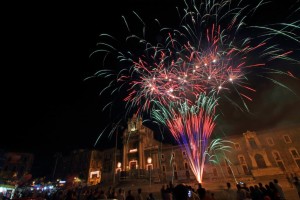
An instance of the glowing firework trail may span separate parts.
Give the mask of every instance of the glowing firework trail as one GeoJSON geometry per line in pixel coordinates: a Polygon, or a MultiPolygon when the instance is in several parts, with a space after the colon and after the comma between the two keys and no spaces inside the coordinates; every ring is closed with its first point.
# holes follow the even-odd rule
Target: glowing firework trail
{"type": "MultiPolygon", "coordinates": [[[[135,108],[141,114],[152,109],[151,102],[158,101],[166,106],[170,102],[183,101],[188,100],[190,104],[196,99],[199,93],[208,92],[215,90],[230,100],[232,104],[238,105],[225,94],[234,92],[248,111],[246,101],[252,101],[251,93],[255,91],[249,80],[251,74],[256,74],[258,69],[260,73],[275,73],[267,68],[268,62],[275,60],[287,60],[300,63],[296,60],[291,58],[293,51],[281,49],[276,39],[281,36],[299,43],[299,37],[295,32],[300,30],[299,25],[300,21],[278,24],[279,29],[274,26],[255,26],[247,27],[245,19],[266,3],[261,1],[253,8],[249,5],[242,6],[243,1],[234,2],[226,0],[214,1],[206,0],[199,3],[192,1],[184,10],[179,27],[175,29],[167,28],[162,28],[160,34],[165,39],[165,43],[152,44],[142,37],[132,34],[125,17],[123,17],[130,35],[125,39],[129,43],[136,43],[137,50],[122,52],[106,42],[99,42],[101,49],[94,52],[105,52],[106,56],[115,55],[122,67],[115,72],[111,70],[101,70],[95,75],[107,78],[114,77],[110,85],[103,90],[113,89],[111,93],[117,93],[121,90],[126,90],[123,101],[127,102],[127,109],[135,108]],[[263,33],[257,30],[265,31],[263,33]],[[248,36],[251,31],[251,37],[248,36]]],[[[105,40],[113,38],[105,33],[100,36],[105,40]]],[[[145,25],[141,18],[134,12],[140,22],[145,25]]],[[[277,71],[288,76],[290,73],[277,71]]]]}
{"type": "Polygon", "coordinates": [[[215,109],[217,105],[217,100],[214,95],[210,95],[200,94],[199,97],[194,105],[190,106],[185,102],[181,104],[179,103],[172,103],[167,107],[160,103],[161,102],[156,102],[157,109],[153,109],[151,114],[153,118],[168,127],[171,133],[178,143],[185,149],[190,167],[196,178],[198,182],[202,182],[203,172],[206,154],[207,146],[211,134],[215,126],[215,109]]]}
{"type": "Polygon", "coordinates": [[[223,140],[219,138],[215,139],[213,139],[207,148],[206,152],[204,153],[207,155],[206,158],[209,162],[211,162],[216,165],[216,164],[220,165],[221,170],[225,180],[226,180],[225,175],[222,168],[221,164],[221,160],[222,162],[224,160],[227,166],[229,167],[236,182],[237,183],[236,177],[235,176],[231,167],[231,163],[227,156],[226,156],[225,152],[230,152],[230,149],[232,149],[233,142],[227,140],[223,140]],[[221,159],[222,157],[223,159],[221,159]]]}
{"type": "MultiPolygon", "coordinates": [[[[133,110],[140,115],[150,111],[154,119],[167,126],[176,140],[187,150],[192,170],[196,176],[198,181],[201,181],[203,173],[204,154],[207,145],[207,141],[212,133],[215,126],[215,108],[217,104],[216,94],[220,98],[228,99],[230,103],[239,107],[237,101],[242,102],[244,108],[248,109],[246,102],[252,100],[251,93],[256,91],[250,83],[251,73],[258,77],[266,77],[265,73],[276,73],[295,77],[291,72],[282,72],[276,69],[270,69],[270,64],[276,60],[290,61],[299,64],[299,62],[291,57],[294,51],[282,49],[276,39],[280,37],[287,38],[299,43],[299,21],[289,24],[283,23],[277,29],[275,25],[262,27],[258,26],[247,27],[246,18],[250,16],[265,3],[261,1],[253,8],[249,5],[242,6],[243,1],[215,0],[205,0],[198,4],[194,1],[184,9],[180,24],[177,28],[162,28],[160,34],[165,39],[163,43],[152,44],[145,39],[145,34],[141,37],[131,33],[129,26],[124,16],[123,18],[130,33],[125,42],[134,43],[134,50],[121,52],[113,46],[105,42],[98,43],[101,48],[93,53],[102,52],[106,53],[105,57],[114,56],[118,62],[118,68],[110,70],[105,69],[98,72],[94,75],[113,79],[103,92],[109,89],[114,94],[122,97],[122,101],[126,101],[126,112],[133,110]],[[227,94],[235,93],[238,98],[234,101],[227,94]],[[265,31],[263,34],[259,30],[265,31]]],[[[270,80],[277,85],[287,88],[284,84],[280,83],[269,76],[266,80],[270,80]]],[[[114,41],[111,36],[102,33],[101,38],[114,41]]],[[[144,26],[146,25],[138,15],[134,13],[144,26]]],[[[105,108],[114,104],[110,102],[105,108]]]]}

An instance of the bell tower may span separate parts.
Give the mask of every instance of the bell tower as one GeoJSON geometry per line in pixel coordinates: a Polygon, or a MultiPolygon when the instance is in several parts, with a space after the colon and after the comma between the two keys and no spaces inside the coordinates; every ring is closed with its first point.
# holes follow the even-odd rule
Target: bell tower
{"type": "Polygon", "coordinates": [[[153,131],[148,128],[147,127],[143,126],[141,118],[134,115],[130,120],[129,118],[127,124],[127,128],[123,133],[123,170],[128,171],[128,170],[141,169],[146,169],[146,164],[144,164],[148,161],[146,160],[144,150],[147,145],[148,142],[153,140],[153,131]]]}

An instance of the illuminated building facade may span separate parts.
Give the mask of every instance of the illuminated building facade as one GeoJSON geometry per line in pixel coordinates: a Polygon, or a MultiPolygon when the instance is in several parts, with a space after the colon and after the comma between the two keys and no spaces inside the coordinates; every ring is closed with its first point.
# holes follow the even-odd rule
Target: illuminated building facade
{"type": "MultiPolygon", "coordinates": [[[[205,165],[203,182],[209,182],[232,181],[230,182],[247,181],[272,180],[274,176],[288,180],[291,176],[300,175],[300,126],[278,129],[256,132],[249,131],[237,136],[228,136],[222,139],[232,141],[230,152],[224,152],[217,163],[213,164],[208,162],[205,165]]],[[[128,127],[123,133],[122,171],[126,171],[127,178],[149,178],[149,169],[152,172],[151,179],[160,183],[172,181],[185,182],[196,181],[189,166],[185,151],[178,146],[168,144],[164,144],[154,139],[154,132],[148,128],[142,125],[142,121],[134,115],[128,122],[128,127]],[[151,162],[148,161],[151,157],[151,162]]]]}
{"type": "Polygon", "coordinates": [[[4,152],[2,156],[1,161],[3,166],[0,172],[0,176],[3,178],[11,180],[15,180],[19,179],[25,175],[29,173],[30,173],[34,159],[34,158],[33,154],[27,153],[8,152],[4,152]]]}
{"type": "Polygon", "coordinates": [[[57,162],[57,166],[55,168],[54,178],[67,181],[66,185],[94,185],[99,183],[104,180],[111,180],[114,174],[113,169],[113,160],[114,155],[116,155],[119,160],[118,155],[120,155],[119,151],[115,154],[115,149],[106,149],[105,151],[82,149],[77,150],[73,151],[68,155],[60,157],[57,162]]]}
{"type": "MultiPolygon", "coordinates": [[[[84,150],[73,152],[74,155],[68,158],[69,165],[65,165],[68,173],[79,175],[82,174],[81,178],[85,180],[88,185],[92,185],[100,183],[111,185],[120,181],[140,179],[150,179],[152,183],[185,182],[195,182],[196,180],[189,166],[188,159],[185,151],[177,145],[166,144],[159,141],[154,138],[154,132],[142,124],[142,120],[134,116],[128,120],[127,127],[122,134],[122,139],[123,145],[121,151],[114,148],[103,150],[84,150]]],[[[230,182],[235,183],[240,181],[244,182],[253,183],[269,181],[276,177],[286,181],[285,183],[281,181],[282,184],[287,184],[288,177],[291,181],[291,176],[300,175],[300,126],[281,129],[276,129],[263,132],[256,132],[248,131],[240,135],[232,136],[228,136],[224,139],[232,142],[230,152],[223,152],[216,163],[206,162],[204,170],[203,182],[216,183],[230,182]]]]}

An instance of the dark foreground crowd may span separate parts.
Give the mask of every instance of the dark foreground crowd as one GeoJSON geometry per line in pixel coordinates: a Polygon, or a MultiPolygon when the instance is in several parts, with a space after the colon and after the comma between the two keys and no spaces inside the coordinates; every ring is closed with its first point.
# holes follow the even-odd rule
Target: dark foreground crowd
{"type": "MultiPolygon", "coordinates": [[[[37,191],[31,191],[29,190],[15,193],[13,199],[18,200],[34,199],[37,200],[100,200],[104,199],[127,200],[200,200],[287,200],[281,186],[277,179],[275,179],[267,184],[260,183],[249,187],[244,183],[240,183],[233,189],[230,183],[226,183],[227,188],[220,192],[219,190],[216,198],[214,193],[202,187],[202,185],[198,184],[197,190],[188,185],[180,184],[175,186],[171,183],[166,185],[162,185],[160,193],[148,193],[140,188],[135,191],[129,190],[125,191],[124,189],[110,187],[109,189],[105,190],[98,186],[90,187],[77,187],[72,189],[58,190],[54,192],[44,191],[43,192],[37,191]]],[[[300,199],[300,182],[296,176],[294,183],[295,187],[296,188],[300,199]]],[[[0,200],[5,200],[5,198],[0,194],[0,200]]]]}

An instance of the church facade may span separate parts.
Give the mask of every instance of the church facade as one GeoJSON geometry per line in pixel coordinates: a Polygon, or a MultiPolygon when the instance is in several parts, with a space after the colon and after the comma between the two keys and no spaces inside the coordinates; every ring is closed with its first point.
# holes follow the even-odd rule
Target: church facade
{"type": "MultiPolygon", "coordinates": [[[[235,182],[244,181],[249,182],[263,180],[272,180],[273,177],[284,177],[289,180],[294,176],[300,175],[300,126],[282,129],[270,130],[263,132],[248,131],[237,136],[229,136],[223,139],[230,142],[231,149],[227,152],[223,152],[223,156],[219,156],[217,162],[206,162],[203,177],[203,182],[213,182],[226,181],[235,182]]],[[[119,173],[123,172],[123,177],[118,174],[118,178],[146,178],[151,176],[152,181],[162,183],[172,181],[184,182],[195,181],[194,175],[190,169],[187,156],[185,150],[178,145],[165,144],[154,139],[154,131],[142,125],[142,120],[134,116],[127,122],[127,128],[123,133],[123,148],[121,152],[122,156],[118,156],[119,170],[114,173],[119,173]]]]}
{"type": "MultiPolygon", "coordinates": [[[[121,149],[114,148],[100,151],[95,149],[93,150],[85,150],[84,154],[87,159],[86,168],[80,173],[77,169],[82,160],[77,164],[72,161],[69,170],[74,166],[77,168],[73,170],[73,174],[79,173],[86,181],[87,185],[92,185],[101,183],[109,185],[128,180],[146,179],[152,183],[167,183],[171,181],[175,183],[190,183],[197,182],[189,166],[188,159],[185,150],[178,145],[174,145],[163,143],[155,139],[153,131],[142,124],[142,120],[134,116],[128,120],[127,127],[122,134],[122,145],[121,149]]],[[[248,131],[239,135],[223,137],[223,140],[230,141],[229,145],[231,148],[227,151],[222,152],[217,158],[217,162],[206,161],[203,174],[203,182],[210,183],[241,182],[254,183],[270,181],[275,177],[286,181],[281,184],[291,184],[291,177],[300,175],[300,126],[295,126],[282,129],[277,129],[257,132],[253,131],[248,131]]]]}

